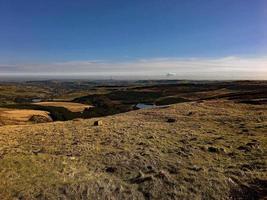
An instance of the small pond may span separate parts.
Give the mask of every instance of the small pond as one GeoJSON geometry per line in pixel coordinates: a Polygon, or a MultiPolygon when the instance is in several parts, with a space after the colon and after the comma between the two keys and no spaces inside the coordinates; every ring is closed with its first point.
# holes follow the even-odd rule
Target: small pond
{"type": "Polygon", "coordinates": [[[38,103],[42,101],[42,99],[39,99],[38,98],[30,100],[34,103],[38,103]]]}
{"type": "Polygon", "coordinates": [[[137,103],[135,107],[139,109],[143,109],[152,108],[156,107],[156,105],[152,104],[138,103],[138,105],[137,103]]]}

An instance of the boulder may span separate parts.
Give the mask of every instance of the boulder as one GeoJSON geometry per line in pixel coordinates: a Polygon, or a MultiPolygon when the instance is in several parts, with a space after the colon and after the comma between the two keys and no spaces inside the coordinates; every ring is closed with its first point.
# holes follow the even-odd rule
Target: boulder
{"type": "Polygon", "coordinates": [[[102,120],[98,120],[94,122],[94,126],[99,126],[103,125],[103,121],[102,120]]]}
{"type": "Polygon", "coordinates": [[[168,123],[172,123],[176,122],[176,119],[174,118],[168,118],[167,121],[168,123]]]}
{"type": "Polygon", "coordinates": [[[41,115],[34,115],[30,117],[29,121],[35,123],[43,123],[52,122],[53,121],[50,117],[41,115]]]}
{"type": "Polygon", "coordinates": [[[190,116],[194,113],[191,111],[190,112],[189,111],[187,115],[190,116]]]}
{"type": "Polygon", "coordinates": [[[225,153],[225,149],[224,148],[220,148],[211,146],[210,147],[209,146],[207,150],[212,153],[221,153],[219,152],[225,153]]]}

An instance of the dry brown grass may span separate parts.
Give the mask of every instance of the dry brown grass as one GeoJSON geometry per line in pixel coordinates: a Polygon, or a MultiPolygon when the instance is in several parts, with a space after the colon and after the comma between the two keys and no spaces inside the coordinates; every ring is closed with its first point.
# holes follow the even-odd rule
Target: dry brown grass
{"type": "Polygon", "coordinates": [[[2,199],[164,199],[262,199],[266,196],[267,168],[267,105],[256,106],[234,103],[226,101],[207,101],[200,103],[183,103],[164,108],[141,110],[102,118],[103,126],[93,126],[95,119],[81,120],[22,126],[8,126],[0,127],[0,195],[2,199]],[[177,119],[172,123],[167,123],[168,118],[177,119]]]}
{"type": "Polygon", "coordinates": [[[63,107],[73,112],[80,112],[84,111],[84,109],[91,107],[91,106],[83,104],[78,103],[66,102],[40,102],[36,103],[33,104],[37,105],[46,106],[63,107]]]}
{"type": "Polygon", "coordinates": [[[36,110],[20,109],[12,109],[0,108],[0,125],[19,125],[26,124],[30,123],[29,120],[33,115],[37,115],[42,116],[50,119],[49,112],[36,110]]]}

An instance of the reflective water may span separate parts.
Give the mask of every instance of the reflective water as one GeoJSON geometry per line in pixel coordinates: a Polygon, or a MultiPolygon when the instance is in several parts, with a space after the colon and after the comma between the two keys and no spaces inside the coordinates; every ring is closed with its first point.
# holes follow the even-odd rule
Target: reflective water
{"type": "Polygon", "coordinates": [[[139,109],[142,109],[153,108],[157,106],[153,104],[151,104],[139,103],[135,106],[139,109]]]}

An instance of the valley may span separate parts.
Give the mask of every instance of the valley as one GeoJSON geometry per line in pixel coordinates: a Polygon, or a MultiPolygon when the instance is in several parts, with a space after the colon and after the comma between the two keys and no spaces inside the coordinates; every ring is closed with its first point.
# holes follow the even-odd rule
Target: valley
{"type": "MultiPolygon", "coordinates": [[[[0,123],[0,199],[166,199],[266,199],[267,186],[267,114],[266,95],[267,83],[250,81],[244,82],[198,82],[182,83],[178,81],[172,82],[155,82],[100,83],[80,88],[73,81],[70,91],[64,82],[55,88],[52,83],[36,83],[30,86],[31,90],[20,93],[1,93],[0,123]],[[33,87],[42,92],[38,93],[32,92],[33,87]],[[60,91],[58,96],[53,95],[55,90],[60,91]],[[40,102],[32,102],[32,99],[40,99],[40,102]],[[21,101],[17,101],[16,96],[20,96],[21,101]],[[51,84],[48,90],[47,84],[51,84]],[[143,105],[155,105],[149,107],[143,105]]],[[[1,91],[12,86],[2,85],[1,91]]]]}

